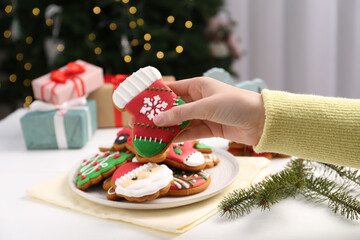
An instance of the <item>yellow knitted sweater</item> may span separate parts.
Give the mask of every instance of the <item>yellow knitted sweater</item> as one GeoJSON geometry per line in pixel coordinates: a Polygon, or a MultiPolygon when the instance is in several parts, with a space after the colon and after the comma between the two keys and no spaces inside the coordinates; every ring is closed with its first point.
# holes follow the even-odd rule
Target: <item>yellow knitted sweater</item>
{"type": "Polygon", "coordinates": [[[266,119],[263,133],[258,145],[254,147],[256,152],[271,152],[282,153],[307,159],[322,162],[360,168],[360,100],[339,98],[324,97],[309,95],[293,94],[285,92],[267,90],[263,90],[262,93],[265,109],[266,119]]]}

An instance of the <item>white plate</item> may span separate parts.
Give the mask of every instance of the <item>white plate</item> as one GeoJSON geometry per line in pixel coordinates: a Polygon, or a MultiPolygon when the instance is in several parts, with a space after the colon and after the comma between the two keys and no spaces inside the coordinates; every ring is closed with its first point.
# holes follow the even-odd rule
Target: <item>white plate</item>
{"type": "Polygon", "coordinates": [[[181,197],[164,197],[149,201],[141,202],[130,202],[125,200],[115,201],[108,200],[106,197],[106,193],[99,184],[97,186],[93,186],[84,191],[77,188],[74,180],[81,162],[74,167],[69,175],[68,182],[72,190],[77,194],[89,200],[99,204],[114,207],[132,209],[160,209],[176,207],[194,203],[211,197],[219,193],[227,187],[237,178],[239,171],[239,166],[238,162],[234,157],[234,156],[224,150],[213,148],[213,154],[220,158],[220,163],[216,166],[207,170],[210,174],[211,178],[211,182],[207,189],[202,192],[193,195],[181,197]]]}

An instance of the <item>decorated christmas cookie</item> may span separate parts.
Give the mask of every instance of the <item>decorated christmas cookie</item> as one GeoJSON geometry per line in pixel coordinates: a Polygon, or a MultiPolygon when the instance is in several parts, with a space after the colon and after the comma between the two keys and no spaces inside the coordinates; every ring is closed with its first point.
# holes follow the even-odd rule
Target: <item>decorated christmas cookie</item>
{"type": "Polygon", "coordinates": [[[205,144],[201,143],[198,142],[200,141],[194,141],[194,148],[201,152],[202,153],[212,153],[212,151],[211,147],[205,144]]]}
{"type": "Polygon", "coordinates": [[[162,82],[160,73],[156,68],[148,66],[137,71],[120,84],[113,94],[113,101],[116,107],[121,110],[126,109],[133,117],[133,145],[137,153],[137,157],[140,162],[160,162],[165,159],[169,146],[173,140],[189,124],[189,120],[178,125],[167,127],[158,127],[154,124],[153,120],[156,115],[163,111],[169,110],[175,106],[180,105],[185,103],[177,95],[162,82]]]}
{"type": "Polygon", "coordinates": [[[211,168],[217,165],[220,161],[220,159],[216,156],[213,154],[204,154],[205,161],[206,163],[206,167],[204,168],[211,168]]]}
{"type": "MultiPolygon", "coordinates": [[[[173,181],[173,173],[167,166],[163,164],[159,165],[155,163],[151,163],[129,162],[119,167],[114,173],[111,179],[111,186],[117,197],[125,198],[129,201],[138,201],[138,202],[155,199],[159,197],[167,195],[167,191],[168,192],[173,181]]],[[[110,194],[108,189],[108,195],[110,195],[112,190],[111,189],[110,194]]]]}
{"type": "Polygon", "coordinates": [[[198,172],[188,172],[179,170],[179,171],[174,172],[174,181],[170,188],[170,189],[168,193],[169,196],[185,196],[195,194],[204,191],[209,185],[211,181],[211,179],[209,173],[203,170],[198,172]]]}
{"type": "Polygon", "coordinates": [[[121,199],[121,198],[117,196],[114,189],[111,184],[111,178],[109,178],[105,180],[102,186],[102,187],[106,192],[106,196],[108,200],[116,201],[117,200],[121,199]]]}
{"type": "Polygon", "coordinates": [[[79,168],[75,179],[77,187],[82,190],[86,189],[92,185],[96,184],[106,178],[110,177],[114,172],[116,168],[130,160],[134,157],[134,153],[127,153],[123,151],[117,152],[108,152],[97,154],[87,159],[84,159],[79,168]]]}
{"type": "Polygon", "coordinates": [[[206,164],[205,159],[202,153],[197,150],[193,145],[197,145],[197,142],[193,141],[185,141],[187,142],[177,143],[179,144],[172,143],[169,148],[169,152],[165,159],[164,163],[177,168],[189,171],[199,171],[205,168],[206,164]]]}
{"type": "Polygon", "coordinates": [[[117,132],[115,140],[112,146],[110,147],[99,147],[99,149],[101,152],[110,151],[122,151],[126,150],[131,152],[135,154],[136,153],[135,149],[133,145],[132,138],[132,129],[128,127],[126,127],[117,132]]]}
{"type": "Polygon", "coordinates": [[[284,154],[272,153],[271,152],[257,153],[254,151],[252,146],[247,145],[239,143],[233,142],[229,142],[228,147],[228,152],[229,152],[236,156],[247,156],[260,157],[264,157],[270,159],[272,159],[273,157],[286,158],[291,156],[289,156],[284,154]]]}

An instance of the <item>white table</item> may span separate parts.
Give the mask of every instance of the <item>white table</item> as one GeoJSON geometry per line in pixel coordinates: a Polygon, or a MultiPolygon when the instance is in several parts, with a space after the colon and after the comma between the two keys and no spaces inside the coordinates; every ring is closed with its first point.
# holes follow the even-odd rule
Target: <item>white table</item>
{"type": "MultiPolygon", "coordinates": [[[[221,239],[225,240],[232,239],[277,239],[360,239],[360,221],[349,221],[340,216],[334,214],[323,204],[317,205],[309,203],[299,198],[285,200],[276,205],[269,211],[254,210],[251,214],[231,221],[216,215],[189,231],[181,235],[164,233],[122,222],[100,219],[51,205],[29,198],[25,192],[30,187],[71,169],[75,163],[96,150],[100,142],[112,142],[116,133],[116,129],[104,129],[98,130],[92,139],[84,148],[77,150],[27,150],[22,136],[19,119],[24,114],[24,110],[18,110],[0,122],[0,163],[2,171],[0,177],[2,192],[0,199],[0,240],[17,239],[107,239],[221,239]]],[[[221,139],[206,139],[204,143],[225,149],[228,141],[221,139]]],[[[280,170],[287,160],[277,159],[272,161],[271,166],[274,170],[280,170]]]]}

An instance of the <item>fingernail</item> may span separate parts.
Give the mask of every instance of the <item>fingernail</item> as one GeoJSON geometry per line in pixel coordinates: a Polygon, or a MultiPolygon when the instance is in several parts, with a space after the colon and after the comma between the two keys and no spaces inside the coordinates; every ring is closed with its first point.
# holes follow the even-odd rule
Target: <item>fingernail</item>
{"type": "Polygon", "coordinates": [[[163,115],[161,114],[157,115],[156,115],[153,120],[156,125],[160,125],[164,123],[165,120],[163,115]]]}

